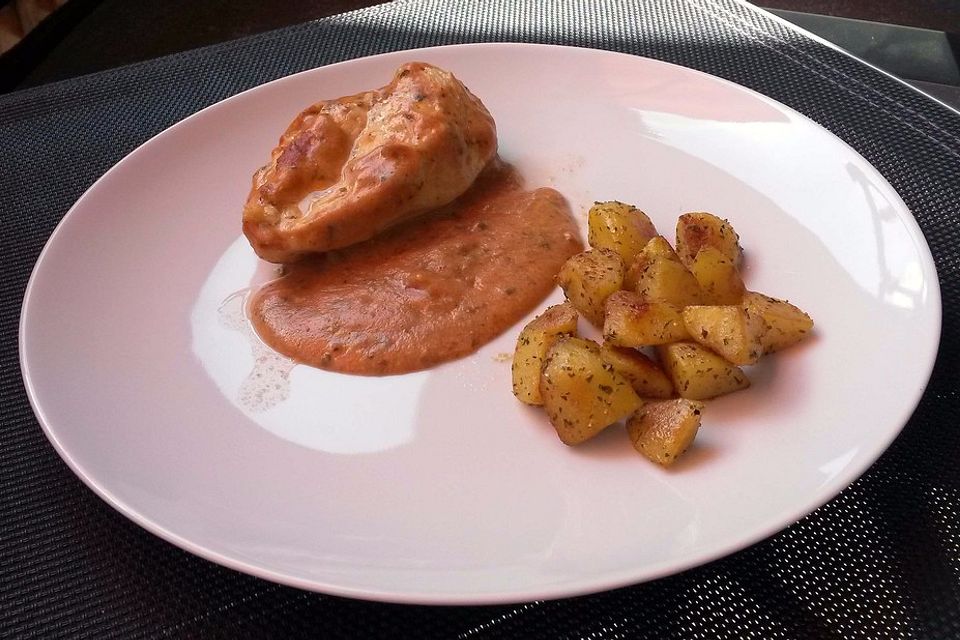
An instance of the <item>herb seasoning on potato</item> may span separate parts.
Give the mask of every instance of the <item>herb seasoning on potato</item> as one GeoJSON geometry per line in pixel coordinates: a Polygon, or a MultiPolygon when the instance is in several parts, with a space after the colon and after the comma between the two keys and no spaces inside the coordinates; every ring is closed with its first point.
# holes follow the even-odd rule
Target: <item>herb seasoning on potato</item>
{"type": "Polygon", "coordinates": [[[805,339],[813,329],[813,319],[794,304],[747,290],[741,273],[742,253],[737,232],[729,222],[705,211],[681,215],[676,227],[676,250],[658,233],[648,216],[631,204],[613,201],[596,203],[589,211],[589,249],[568,259],[556,277],[567,302],[551,307],[528,324],[519,336],[513,362],[513,391],[525,404],[542,405],[561,442],[576,446],[622,420],[634,449],[658,465],[670,466],[691,446],[701,426],[705,400],[747,389],[751,383],[742,367],[755,364],[762,356],[787,348],[805,339]],[[602,344],[576,335],[578,313],[602,332],[602,344]]]}

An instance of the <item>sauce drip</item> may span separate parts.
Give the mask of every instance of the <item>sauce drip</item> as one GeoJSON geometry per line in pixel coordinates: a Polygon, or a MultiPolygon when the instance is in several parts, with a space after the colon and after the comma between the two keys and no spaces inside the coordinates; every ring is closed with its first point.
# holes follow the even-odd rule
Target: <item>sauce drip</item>
{"type": "Polygon", "coordinates": [[[524,317],[554,288],[554,276],[568,257],[582,250],[577,228],[565,199],[553,189],[524,190],[520,177],[510,166],[495,160],[464,195],[450,205],[365,242],[287,266],[282,276],[259,289],[252,297],[250,311],[255,330],[268,345],[295,360],[327,370],[362,375],[398,374],[419,370],[472,353],[524,317]]]}

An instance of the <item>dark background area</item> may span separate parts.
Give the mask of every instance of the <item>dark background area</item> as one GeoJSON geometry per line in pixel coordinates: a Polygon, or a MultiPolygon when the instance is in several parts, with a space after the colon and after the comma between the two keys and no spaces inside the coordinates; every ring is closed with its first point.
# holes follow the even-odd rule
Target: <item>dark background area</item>
{"type": "MultiPolygon", "coordinates": [[[[18,89],[85,74],[316,19],[375,4],[380,4],[379,0],[284,0],[278,3],[259,0],[72,0],[0,59],[0,91],[18,89]]],[[[960,33],[960,0],[763,0],[757,4],[764,7],[918,27],[951,33],[960,33]]]]}
{"type": "Polygon", "coordinates": [[[960,32],[960,1],[956,0],[762,0],[752,3],[763,8],[781,9],[910,26],[955,33],[960,32]]]}

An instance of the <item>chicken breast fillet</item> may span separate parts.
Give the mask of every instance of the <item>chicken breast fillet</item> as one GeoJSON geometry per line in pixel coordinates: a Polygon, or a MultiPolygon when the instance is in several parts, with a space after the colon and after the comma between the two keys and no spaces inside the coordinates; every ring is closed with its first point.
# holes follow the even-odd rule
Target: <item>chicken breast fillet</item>
{"type": "Polygon", "coordinates": [[[257,254],[266,261],[292,263],[307,255],[347,246],[370,238],[387,228],[448,203],[464,193],[497,152],[496,125],[483,104],[449,72],[425,63],[408,63],[399,68],[390,84],[380,89],[311,105],[292,122],[271,154],[271,162],[257,171],[243,213],[243,230],[257,254]]]}

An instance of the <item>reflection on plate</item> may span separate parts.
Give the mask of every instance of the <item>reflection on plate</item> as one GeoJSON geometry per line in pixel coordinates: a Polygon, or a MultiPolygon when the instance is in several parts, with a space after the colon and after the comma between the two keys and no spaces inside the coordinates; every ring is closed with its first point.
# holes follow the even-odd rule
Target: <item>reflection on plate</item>
{"type": "Polygon", "coordinates": [[[279,582],[349,596],[422,603],[489,603],[571,595],[652,579],[722,556],[785,527],[835,495],[876,459],[907,421],[929,377],[939,336],[940,297],[932,259],[915,222],[895,192],[864,159],[823,129],[779,104],[735,85],[677,66],[614,53],[547,46],[489,44],[402,52],[325,67],[273,82],[204,110],[148,142],[107,173],[66,216],[39,260],[25,300],[21,332],[22,372],[42,427],[73,470],[108,502],[151,532],[210,560],[279,582]],[[497,118],[502,153],[535,183],[556,186],[580,212],[595,198],[638,203],[669,238],[678,213],[705,209],[731,219],[747,243],[747,280],[753,288],[795,301],[818,321],[815,339],[754,369],[751,390],[712,402],[695,448],[671,471],[659,469],[631,450],[622,429],[614,428],[580,449],[563,447],[541,413],[523,406],[510,395],[508,354],[519,326],[462,360],[416,374],[383,378],[346,377],[295,365],[262,347],[241,316],[244,292],[272,274],[239,235],[240,210],[251,176],[292,116],[310,102],[383,84],[398,64],[415,58],[454,70],[497,118]]]}

